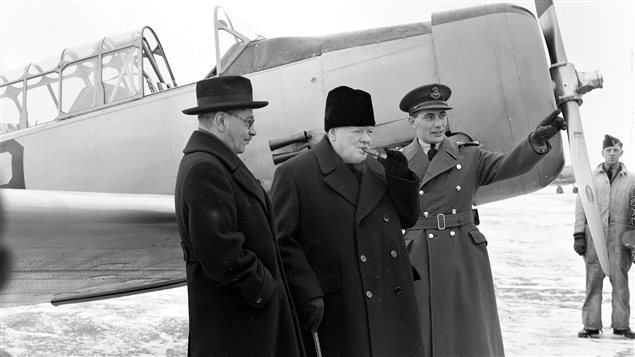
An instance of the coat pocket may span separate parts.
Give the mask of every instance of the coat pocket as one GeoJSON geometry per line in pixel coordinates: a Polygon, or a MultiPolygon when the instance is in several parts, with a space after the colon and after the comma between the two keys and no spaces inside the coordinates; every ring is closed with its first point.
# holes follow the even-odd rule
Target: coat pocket
{"type": "Polygon", "coordinates": [[[326,275],[319,278],[319,282],[324,294],[327,294],[339,291],[341,287],[340,282],[340,278],[339,273],[334,273],[332,274],[326,275]]]}
{"type": "Polygon", "coordinates": [[[473,230],[468,232],[472,239],[475,244],[479,244],[484,243],[486,246],[487,244],[487,240],[483,234],[479,231],[477,230],[473,230]]]}

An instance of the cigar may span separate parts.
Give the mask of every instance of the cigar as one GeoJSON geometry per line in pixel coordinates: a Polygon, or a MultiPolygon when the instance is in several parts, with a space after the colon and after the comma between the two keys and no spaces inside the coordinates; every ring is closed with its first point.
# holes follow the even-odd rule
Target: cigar
{"type": "Polygon", "coordinates": [[[369,155],[375,158],[375,159],[379,159],[380,157],[382,158],[386,158],[382,156],[375,151],[373,150],[371,151],[370,149],[362,148],[363,151],[369,155]]]}

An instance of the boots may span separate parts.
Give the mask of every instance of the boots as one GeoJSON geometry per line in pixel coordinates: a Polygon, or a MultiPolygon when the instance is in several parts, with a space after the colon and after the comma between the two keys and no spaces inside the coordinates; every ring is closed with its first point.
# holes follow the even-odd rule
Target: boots
{"type": "Polygon", "coordinates": [[[600,330],[598,329],[588,329],[584,328],[578,332],[578,337],[581,338],[588,338],[599,337],[600,330]]]}
{"type": "Polygon", "coordinates": [[[626,328],[624,329],[613,329],[613,333],[616,335],[622,335],[627,338],[631,339],[635,339],[635,332],[633,332],[630,328],[626,328]]]}

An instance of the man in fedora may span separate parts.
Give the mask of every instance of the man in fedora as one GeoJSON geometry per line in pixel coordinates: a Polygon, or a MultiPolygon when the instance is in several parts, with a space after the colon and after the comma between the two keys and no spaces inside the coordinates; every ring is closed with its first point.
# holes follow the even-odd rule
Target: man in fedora
{"type": "MultiPolygon", "coordinates": [[[[620,335],[630,339],[635,339],[635,333],[630,328],[630,298],[628,274],[632,264],[629,244],[635,235],[633,228],[635,218],[631,206],[635,204],[635,178],[620,161],[623,151],[623,143],[617,138],[607,134],[603,141],[602,155],[604,160],[592,173],[593,182],[605,234],[611,274],[609,278],[612,288],[611,306],[612,304],[611,325],[614,335],[620,335]]],[[[574,251],[583,257],[586,271],[586,295],[582,310],[583,329],[577,333],[580,338],[598,337],[603,326],[601,308],[603,284],[605,275],[600,266],[598,256],[587,223],[581,200],[578,196],[576,203],[574,233],[574,251]]]]}
{"type": "Polygon", "coordinates": [[[371,96],[364,91],[342,86],[331,90],[327,95],[324,124],[327,135],[310,150],[280,165],[275,172],[272,187],[272,201],[276,210],[280,246],[289,283],[305,332],[307,352],[313,351],[311,333],[317,332],[324,356],[368,357],[373,356],[420,356],[423,352],[420,339],[418,316],[413,284],[413,274],[403,239],[402,228],[412,226],[418,217],[417,178],[408,170],[406,159],[401,153],[390,151],[387,158],[379,162],[368,155],[375,123],[371,96]]]}
{"type": "Polygon", "coordinates": [[[199,128],[192,134],[185,148],[177,177],[175,192],[175,204],[178,227],[182,241],[188,285],[189,329],[188,356],[304,356],[301,332],[287,285],[277,244],[274,213],[268,196],[257,180],[237,155],[244,152],[246,146],[255,134],[253,109],[264,107],[269,102],[253,100],[251,82],[246,78],[235,75],[202,80],[196,84],[197,106],[183,111],[187,115],[198,115],[199,128]]]}
{"type": "Polygon", "coordinates": [[[434,83],[413,89],[402,98],[399,108],[409,114],[409,122],[416,134],[415,139],[403,149],[410,168],[422,180],[419,188],[420,214],[417,224],[406,232],[411,262],[423,279],[415,284],[421,317],[424,347],[428,355],[437,356],[503,356],[504,352],[486,240],[474,223],[472,205],[478,187],[523,174],[531,169],[550,149],[549,139],[567,127],[558,110],[551,113],[509,154],[488,152],[475,142],[458,142],[447,137],[448,124],[446,111],[452,109],[447,102],[451,94],[450,88],[442,84],[434,83]]]}

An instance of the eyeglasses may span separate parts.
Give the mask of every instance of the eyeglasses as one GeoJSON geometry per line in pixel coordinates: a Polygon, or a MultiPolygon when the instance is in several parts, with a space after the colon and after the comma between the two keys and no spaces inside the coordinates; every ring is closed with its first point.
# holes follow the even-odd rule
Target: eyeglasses
{"type": "Polygon", "coordinates": [[[253,127],[255,120],[255,118],[253,117],[247,119],[243,118],[240,117],[231,113],[227,112],[228,115],[239,119],[245,123],[247,124],[247,129],[251,129],[253,127]]]}

